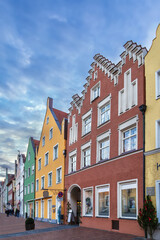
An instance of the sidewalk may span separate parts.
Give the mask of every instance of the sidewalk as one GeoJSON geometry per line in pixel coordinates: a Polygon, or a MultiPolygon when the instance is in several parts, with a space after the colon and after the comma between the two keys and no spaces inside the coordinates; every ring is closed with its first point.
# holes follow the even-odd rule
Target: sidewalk
{"type": "Polygon", "coordinates": [[[19,218],[12,216],[6,217],[6,215],[4,214],[0,214],[0,239],[13,240],[32,240],[30,239],[39,240],[51,240],[49,239],[57,240],[61,239],[70,240],[121,240],[133,240],[144,239],[142,238],[136,238],[136,236],[131,235],[127,234],[123,234],[115,232],[111,232],[107,231],[94,229],[75,226],[67,225],[60,225],[43,222],[35,221],[35,230],[29,231],[25,231],[25,221],[23,218],[19,218]]]}

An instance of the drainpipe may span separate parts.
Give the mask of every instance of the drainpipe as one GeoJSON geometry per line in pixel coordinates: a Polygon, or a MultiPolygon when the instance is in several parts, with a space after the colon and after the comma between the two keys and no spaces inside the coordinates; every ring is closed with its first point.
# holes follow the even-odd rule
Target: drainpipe
{"type": "Polygon", "coordinates": [[[145,148],[145,113],[147,106],[144,104],[143,103],[140,107],[139,105],[139,109],[142,113],[143,117],[143,203],[145,200],[145,154],[144,156],[145,148]]]}

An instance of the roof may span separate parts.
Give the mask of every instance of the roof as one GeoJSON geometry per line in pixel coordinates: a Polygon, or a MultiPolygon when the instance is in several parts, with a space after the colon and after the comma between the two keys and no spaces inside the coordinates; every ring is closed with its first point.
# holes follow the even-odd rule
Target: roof
{"type": "Polygon", "coordinates": [[[33,140],[35,147],[38,147],[39,146],[39,142],[41,141],[34,139],[33,140]]]}
{"type": "Polygon", "coordinates": [[[65,118],[67,118],[68,114],[67,113],[54,108],[52,108],[52,109],[55,114],[58,121],[61,127],[62,120],[65,118]]]}
{"type": "Polygon", "coordinates": [[[7,187],[12,181],[13,179],[14,181],[15,175],[13,174],[8,174],[8,182],[7,187]]]}
{"type": "Polygon", "coordinates": [[[23,163],[25,163],[26,158],[24,153],[23,155],[22,153],[23,163]]]}

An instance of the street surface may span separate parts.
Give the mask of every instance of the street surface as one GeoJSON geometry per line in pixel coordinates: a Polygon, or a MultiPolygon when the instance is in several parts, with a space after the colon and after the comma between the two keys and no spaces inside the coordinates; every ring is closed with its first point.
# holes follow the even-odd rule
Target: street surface
{"type": "Polygon", "coordinates": [[[62,240],[60,239],[69,240],[123,240],[139,240],[144,238],[137,238],[136,236],[125,234],[121,234],[116,232],[112,232],[101,230],[94,229],[75,226],[67,225],[60,225],[47,223],[43,222],[35,221],[35,230],[29,231],[25,231],[25,219],[12,216],[7,217],[5,214],[0,214],[0,239],[13,240],[33,240],[31,239],[38,240],[62,240]]]}

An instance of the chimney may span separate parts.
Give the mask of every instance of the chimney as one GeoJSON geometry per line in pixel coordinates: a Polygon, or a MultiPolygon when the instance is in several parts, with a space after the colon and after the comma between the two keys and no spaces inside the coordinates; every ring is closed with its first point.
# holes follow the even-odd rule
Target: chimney
{"type": "Polygon", "coordinates": [[[53,99],[49,97],[47,99],[47,107],[52,108],[53,108],[53,99]]]}

